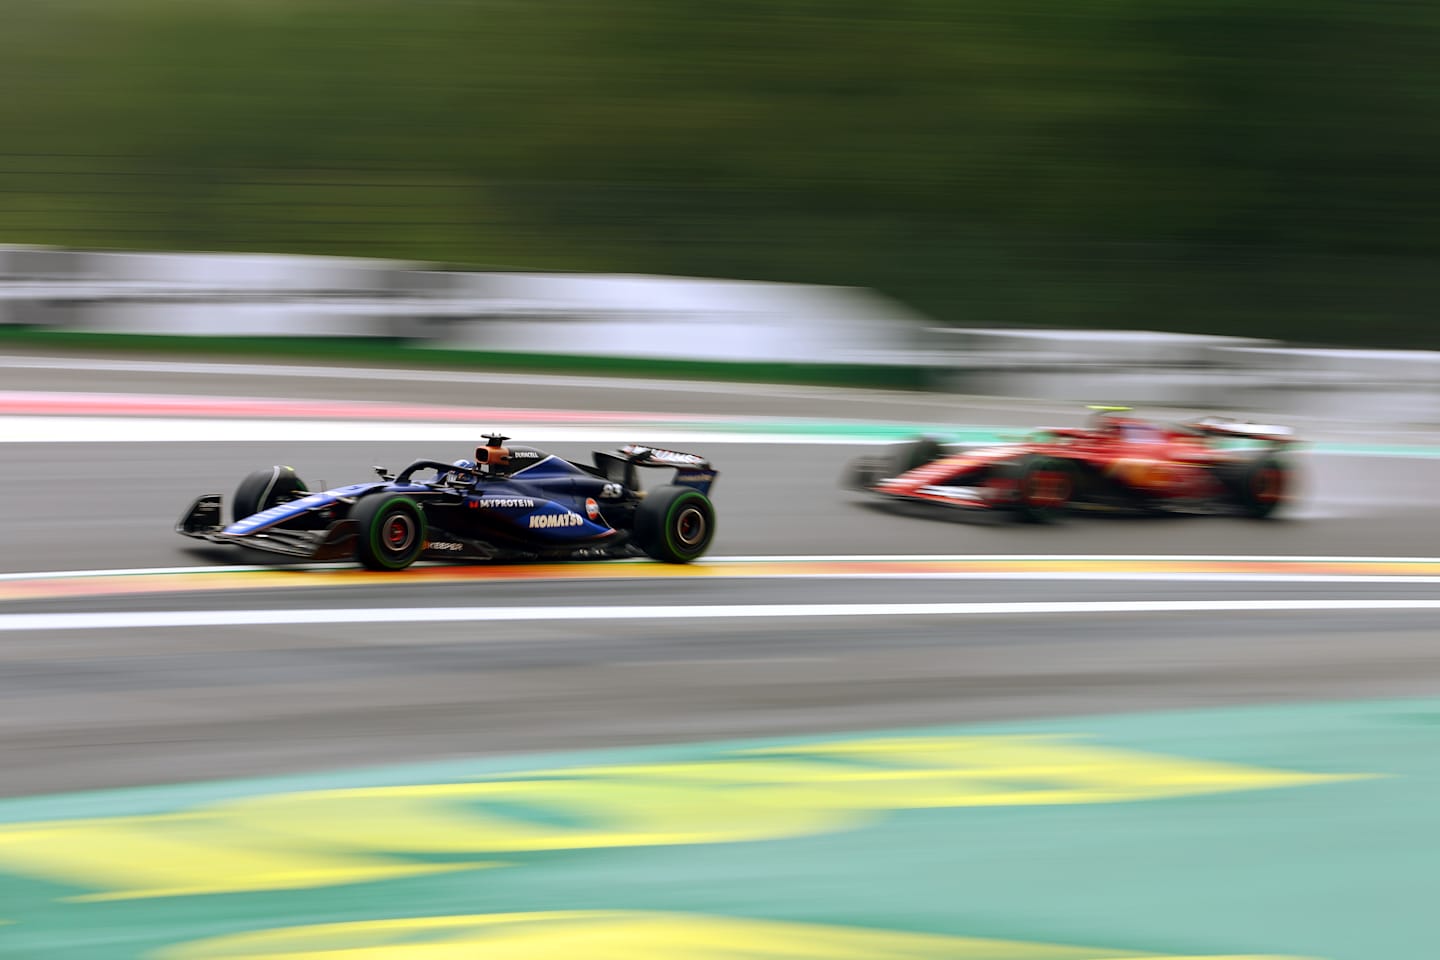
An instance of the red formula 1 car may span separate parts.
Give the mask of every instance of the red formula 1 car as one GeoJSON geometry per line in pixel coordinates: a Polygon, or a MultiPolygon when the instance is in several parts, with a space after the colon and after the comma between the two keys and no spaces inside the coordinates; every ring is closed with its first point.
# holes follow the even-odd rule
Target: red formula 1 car
{"type": "Polygon", "coordinates": [[[930,437],[913,441],[887,456],[861,458],[850,465],[845,484],[890,500],[960,508],[1009,511],[1023,521],[1046,522],[1071,509],[1128,509],[1142,512],[1221,513],[1259,518],[1269,517],[1287,501],[1293,489],[1294,470],[1285,453],[1295,437],[1289,428],[1212,417],[1168,425],[1126,415],[1126,408],[1103,407],[1084,428],[1049,428],[1036,431],[1020,442],[980,446],[943,445],[930,437]]]}

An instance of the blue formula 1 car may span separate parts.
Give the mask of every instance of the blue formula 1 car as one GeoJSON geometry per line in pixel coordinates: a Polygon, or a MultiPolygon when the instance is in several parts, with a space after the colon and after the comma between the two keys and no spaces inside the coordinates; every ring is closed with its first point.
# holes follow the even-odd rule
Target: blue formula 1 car
{"type": "Polygon", "coordinates": [[[697,455],[639,445],[623,447],[619,456],[596,452],[594,466],[565,460],[529,446],[507,446],[508,437],[493,433],[475,452],[474,461],[416,460],[395,475],[376,466],[379,479],[312,493],[291,467],[278,466],[248,474],[235,491],[231,524],[223,524],[221,494],[200,496],[175,526],[180,535],[313,560],[355,560],[371,570],[400,570],[419,560],[607,559],[643,556],[677,564],[701,558],[714,538],[715,513],[708,495],[717,475],[708,461],[697,455]],[[640,488],[636,468],[674,468],[673,482],[646,492],[640,488]]]}

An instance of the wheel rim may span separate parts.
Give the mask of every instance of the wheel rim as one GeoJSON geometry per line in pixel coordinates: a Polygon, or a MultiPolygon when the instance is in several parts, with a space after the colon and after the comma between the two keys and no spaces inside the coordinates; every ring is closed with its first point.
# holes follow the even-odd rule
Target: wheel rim
{"type": "Polygon", "coordinates": [[[704,539],[708,525],[703,512],[697,507],[691,506],[683,509],[677,516],[675,522],[675,530],[676,536],[680,543],[688,548],[693,548],[702,543],[704,539]]]}
{"type": "Polygon", "coordinates": [[[383,525],[382,538],[386,550],[393,554],[402,555],[412,547],[416,539],[416,525],[412,517],[407,513],[396,512],[387,517],[383,525]]]}
{"type": "Polygon", "coordinates": [[[1283,494],[1283,475],[1280,470],[1273,468],[1261,469],[1255,476],[1252,487],[1253,495],[1257,502],[1269,504],[1277,502],[1283,494]]]}
{"type": "Polygon", "coordinates": [[[1071,490],[1070,478],[1063,471],[1051,470],[1041,470],[1033,473],[1029,480],[1026,498],[1027,504],[1037,507],[1050,508],[1062,506],[1069,501],[1071,490]]]}

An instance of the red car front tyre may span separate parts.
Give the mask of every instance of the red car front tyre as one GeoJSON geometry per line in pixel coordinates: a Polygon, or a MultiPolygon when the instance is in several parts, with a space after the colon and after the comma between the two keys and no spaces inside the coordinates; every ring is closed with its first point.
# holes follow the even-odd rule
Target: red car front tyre
{"type": "Polygon", "coordinates": [[[1064,460],[1046,456],[1029,456],[1014,465],[1015,489],[1014,511],[1018,519],[1033,523],[1054,523],[1065,511],[1075,496],[1076,478],[1073,467],[1064,460]]]}

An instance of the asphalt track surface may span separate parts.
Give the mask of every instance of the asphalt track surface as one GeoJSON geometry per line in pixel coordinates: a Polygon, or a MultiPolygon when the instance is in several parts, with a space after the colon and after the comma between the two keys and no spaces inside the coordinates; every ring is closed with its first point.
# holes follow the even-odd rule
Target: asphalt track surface
{"type": "MultiPolygon", "coordinates": [[[[1018,617],[835,617],[780,620],[598,617],[590,622],[326,624],[10,632],[0,636],[0,796],[492,753],[1191,706],[1428,693],[1440,690],[1440,617],[1433,610],[1198,614],[1097,614],[1018,617]]],[[[1144,554],[1266,556],[1436,556],[1440,460],[1307,455],[1308,485],[1292,519],[1260,523],[1222,518],[1083,519],[1051,527],[925,519],[876,511],[835,483],[843,464],[862,448],[723,443],[707,451],[719,466],[717,555],[1144,554]]],[[[216,443],[6,444],[0,447],[1,573],[246,563],[257,558],[190,545],[170,532],[178,512],[200,492],[226,492],[248,469],[291,462],[309,479],[335,484],[365,477],[369,464],[465,453],[390,443],[216,443]]],[[[741,580],[657,580],[419,584],[398,575],[393,586],[8,602],[0,613],[381,607],[762,604],[1041,600],[1440,597],[1435,584],[741,580]]],[[[615,389],[592,383],[525,384],[505,377],[454,382],[436,373],[398,383],[359,376],[215,375],[101,361],[88,369],[0,369],[3,389],[369,400],[398,394],[418,402],[514,407],[839,417],[1017,425],[1059,421],[1060,409],[992,401],[796,389],[740,390],[704,385],[615,389]]],[[[554,453],[583,458],[592,444],[546,444],[554,453]]]]}

